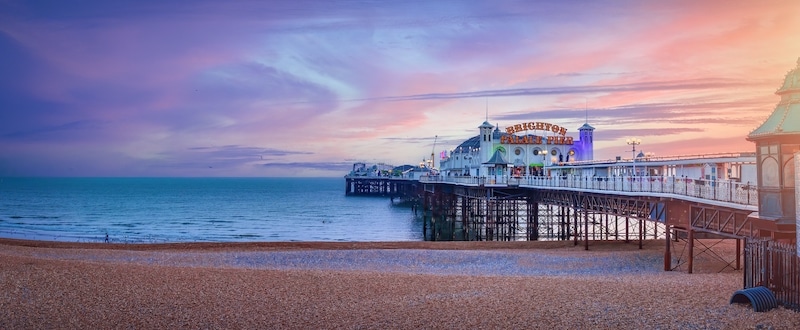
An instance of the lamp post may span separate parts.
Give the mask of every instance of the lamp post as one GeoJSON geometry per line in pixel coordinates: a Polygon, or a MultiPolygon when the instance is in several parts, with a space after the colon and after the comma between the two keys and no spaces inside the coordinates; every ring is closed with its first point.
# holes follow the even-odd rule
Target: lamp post
{"type": "Polygon", "coordinates": [[[640,145],[642,141],[640,140],[642,139],[634,138],[630,138],[626,140],[627,144],[632,146],[632,152],[633,170],[633,174],[634,178],[636,174],[636,169],[635,164],[636,156],[635,151],[636,153],[636,145],[640,145]]]}
{"type": "Polygon", "coordinates": [[[543,136],[544,144],[544,153],[542,162],[543,164],[543,176],[549,178],[549,176],[547,170],[547,158],[549,157],[550,151],[548,150],[547,141],[547,136],[543,136]]]}

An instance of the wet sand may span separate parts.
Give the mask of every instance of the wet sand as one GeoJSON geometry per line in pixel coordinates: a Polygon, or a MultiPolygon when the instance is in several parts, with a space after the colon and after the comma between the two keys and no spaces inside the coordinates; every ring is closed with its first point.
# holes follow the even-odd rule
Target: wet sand
{"type": "MultiPolygon", "coordinates": [[[[764,313],[753,312],[747,305],[727,304],[732,294],[742,287],[742,273],[726,267],[724,262],[703,256],[696,257],[694,275],[682,270],[663,272],[663,241],[647,242],[643,251],[635,244],[592,242],[588,252],[570,242],[396,242],[354,243],[196,243],[141,245],[68,243],[9,240],[0,239],[0,329],[50,328],[355,328],[444,328],[637,329],[648,328],[673,329],[800,329],[800,313],[780,308],[764,313]]],[[[717,246],[715,252],[732,258],[732,247],[717,246]]]]}

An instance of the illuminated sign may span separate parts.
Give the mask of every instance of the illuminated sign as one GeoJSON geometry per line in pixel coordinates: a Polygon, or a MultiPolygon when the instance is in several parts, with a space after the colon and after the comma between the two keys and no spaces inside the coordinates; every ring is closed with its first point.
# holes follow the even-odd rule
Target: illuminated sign
{"type": "Polygon", "coordinates": [[[522,123],[507,127],[506,130],[508,134],[512,134],[524,131],[533,130],[552,131],[553,133],[557,133],[562,136],[566,136],[567,129],[553,124],[541,122],[529,122],[525,123],[522,123]]]}
{"type": "Polygon", "coordinates": [[[573,137],[566,136],[567,129],[553,124],[541,122],[526,122],[507,127],[506,131],[508,135],[501,136],[500,143],[513,144],[541,144],[544,140],[546,144],[559,145],[573,145],[573,137]],[[558,134],[561,136],[547,136],[545,140],[542,136],[518,136],[513,134],[520,132],[527,131],[532,130],[550,131],[558,134]]]}
{"type": "Polygon", "coordinates": [[[523,136],[509,135],[501,136],[500,143],[503,144],[542,144],[544,140],[546,144],[559,145],[572,145],[574,142],[573,137],[567,136],[550,136],[546,137],[546,139],[540,136],[523,136]]]}

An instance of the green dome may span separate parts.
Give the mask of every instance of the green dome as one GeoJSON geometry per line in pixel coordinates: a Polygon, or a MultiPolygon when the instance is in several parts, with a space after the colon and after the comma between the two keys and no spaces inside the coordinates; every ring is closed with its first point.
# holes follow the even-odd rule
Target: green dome
{"type": "Polygon", "coordinates": [[[775,93],[779,95],[791,92],[800,92],[800,58],[798,58],[797,67],[793,70],[789,71],[786,75],[784,82],[780,89],[775,93]]]}
{"type": "Polygon", "coordinates": [[[747,138],[750,141],[777,135],[800,135],[800,59],[798,59],[796,68],[787,73],[782,86],[775,93],[781,96],[781,101],[776,105],[775,109],[767,119],[757,128],[750,133],[747,138]]]}

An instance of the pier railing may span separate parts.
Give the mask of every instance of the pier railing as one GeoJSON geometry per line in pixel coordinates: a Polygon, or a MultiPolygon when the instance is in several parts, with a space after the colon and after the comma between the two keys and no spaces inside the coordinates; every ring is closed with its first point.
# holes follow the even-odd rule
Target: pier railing
{"type": "Polygon", "coordinates": [[[554,187],[603,191],[655,193],[678,195],[750,206],[758,206],[758,193],[755,185],[727,180],[704,180],[673,177],[641,176],[632,177],[628,176],[612,177],[534,176],[515,177],[501,176],[473,177],[457,176],[453,177],[437,176],[423,176],[419,180],[424,183],[442,182],[472,186],[511,187],[554,187]]]}

